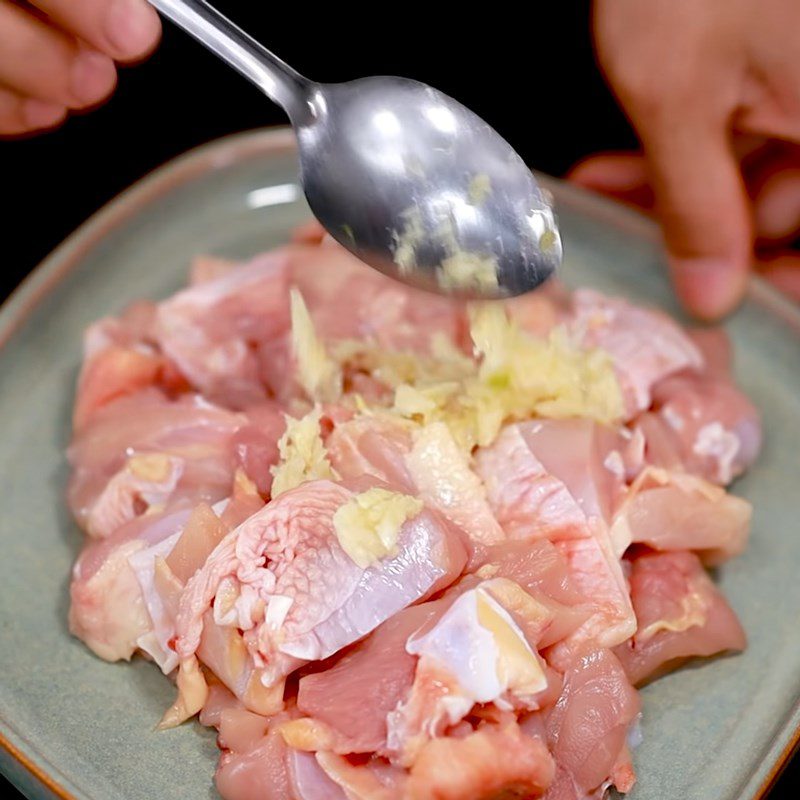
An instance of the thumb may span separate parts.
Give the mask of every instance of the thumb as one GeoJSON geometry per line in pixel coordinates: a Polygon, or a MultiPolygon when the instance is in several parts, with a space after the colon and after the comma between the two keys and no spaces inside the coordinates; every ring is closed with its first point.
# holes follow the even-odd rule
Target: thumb
{"type": "Polygon", "coordinates": [[[677,294],[688,310],[701,318],[715,319],[731,311],[744,296],[752,255],[752,226],[746,189],[725,125],[701,118],[694,120],[681,119],[680,108],[671,120],[652,126],[639,126],[655,196],[655,207],[663,228],[670,267],[677,294]]]}

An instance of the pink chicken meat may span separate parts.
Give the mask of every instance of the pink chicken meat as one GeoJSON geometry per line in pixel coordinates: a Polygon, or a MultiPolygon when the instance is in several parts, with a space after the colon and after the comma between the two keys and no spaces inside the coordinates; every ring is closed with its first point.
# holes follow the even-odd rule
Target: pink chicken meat
{"type": "Polygon", "coordinates": [[[426,511],[405,523],[399,535],[397,555],[364,570],[349,558],[337,541],[333,528],[333,515],[353,494],[347,487],[326,481],[312,481],[282,495],[236,528],[215,548],[202,568],[192,576],[182,597],[177,622],[177,653],[184,658],[191,656],[199,646],[204,614],[213,605],[216,613],[225,602],[229,609],[215,615],[217,622],[233,624],[242,629],[253,657],[267,666],[268,674],[278,681],[301,662],[322,660],[367,635],[385,619],[453,582],[467,559],[458,534],[435,515],[426,511]]]}
{"type": "Polygon", "coordinates": [[[500,305],[500,315],[409,289],[369,270],[312,226],[300,230],[292,244],[241,265],[215,257],[194,260],[190,287],[159,303],[138,303],[120,316],[101,319],[87,331],[75,406],[68,504],[88,538],[71,576],[69,627],[98,657],[112,661],[144,655],[177,683],[177,698],[160,723],[167,728],[193,716],[218,730],[217,789],[225,800],[488,800],[499,797],[598,800],[611,788],[628,793],[636,781],[631,745],[643,707],[636,688],[685,661],[743,649],[745,632],[707,571],[745,550],[752,508],[724,487],[754,463],[762,442],[758,414],[732,378],[730,349],[720,333],[688,333],[663,314],[585,289],[571,294],[560,286],[500,305]]]}

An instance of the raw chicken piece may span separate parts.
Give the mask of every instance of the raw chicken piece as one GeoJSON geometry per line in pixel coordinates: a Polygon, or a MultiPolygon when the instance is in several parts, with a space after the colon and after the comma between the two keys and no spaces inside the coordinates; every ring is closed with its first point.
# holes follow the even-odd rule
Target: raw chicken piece
{"type": "Polygon", "coordinates": [[[554,545],[568,563],[568,573],[573,583],[587,600],[591,613],[588,619],[573,633],[551,651],[549,661],[560,666],[571,652],[578,646],[588,641],[597,647],[609,648],[621,643],[630,637],[636,629],[636,621],[624,575],[607,529],[603,523],[597,520],[591,525],[591,535],[582,539],[561,540],[554,545]]]}
{"type": "MultiPolygon", "coordinates": [[[[221,517],[205,505],[196,507],[181,533],[155,548],[135,554],[131,559],[153,623],[152,633],[139,639],[139,645],[157,661],[165,673],[179,665],[179,696],[174,713],[169,711],[162,722],[162,727],[178,724],[198,710],[195,704],[186,703],[181,686],[181,678],[188,666],[190,676],[194,668],[194,660],[180,662],[173,646],[176,634],[176,623],[185,582],[202,568],[211,552],[230,530],[235,521],[230,515],[239,507],[248,506],[246,488],[237,487],[232,498],[218,506],[221,517]]],[[[282,687],[270,688],[262,681],[263,670],[248,657],[243,634],[237,628],[218,624],[210,610],[203,617],[203,630],[197,652],[204,665],[225,685],[246,710],[263,715],[271,715],[283,709],[282,687]]],[[[255,495],[258,506],[264,503],[255,495]]]]}
{"type": "Polygon", "coordinates": [[[158,452],[146,453],[129,456],[124,467],[114,474],[89,510],[86,519],[86,529],[90,536],[101,538],[108,536],[124,524],[153,508],[164,508],[172,496],[183,473],[185,463],[183,459],[158,452]]]}
{"type": "Polygon", "coordinates": [[[405,800],[408,796],[405,788],[407,783],[406,773],[374,759],[360,765],[355,765],[342,756],[327,752],[317,752],[316,757],[317,762],[327,776],[343,790],[349,800],[405,800]]]}
{"type": "MultiPolygon", "coordinates": [[[[677,376],[664,380],[654,387],[653,396],[658,413],[667,425],[685,469],[716,484],[725,485],[744,472],[757,458],[761,445],[761,428],[758,412],[746,397],[728,381],[689,374],[677,376]]],[[[671,464],[660,464],[654,461],[655,465],[669,468],[671,464]]]]}
{"type": "MultiPolygon", "coordinates": [[[[312,720],[317,720],[324,725],[318,737],[318,747],[342,753],[359,752],[398,753],[399,743],[387,750],[387,721],[391,720],[396,727],[405,717],[399,710],[407,700],[414,680],[417,658],[406,651],[406,641],[413,632],[426,629],[426,624],[440,618],[474,583],[467,580],[464,587],[458,586],[447,592],[443,599],[408,608],[381,625],[375,632],[327,669],[301,677],[298,696],[298,709],[312,720]]],[[[551,704],[557,695],[560,679],[554,671],[544,666],[546,689],[531,696],[536,704],[551,704]]],[[[416,672],[422,686],[427,673],[416,672]]],[[[516,621],[518,608],[510,607],[516,621]]]]}
{"type": "Polygon", "coordinates": [[[241,704],[227,688],[220,684],[212,682],[209,686],[208,696],[198,719],[203,726],[220,728],[222,712],[230,708],[244,708],[241,704]]]}
{"type": "MultiPolygon", "coordinates": [[[[201,503],[189,513],[184,510],[170,516],[173,534],[155,536],[149,529],[145,529],[146,545],[128,557],[128,564],[135,575],[149,616],[150,626],[137,640],[138,648],[149,655],[167,675],[178,666],[178,658],[172,646],[180,598],[186,580],[201,568],[210,553],[228,530],[215,511],[201,503]]],[[[191,663],[189,673],[183,676],[185,683],[191,688],[201,684],[195,665],[191,663]]],[[[224,669],[219,669],[218,675],[242,698],[244,692],[237,691],[237,686],[224,669]]],[[[224,666],[204,650],[204,661],[215,668],[224,666]]],[[[223,506],[229,507],[240,500],[233,498],[215,506],[219,512],[223,506]]],[[[170,529],[163,522],[160,527],[164,534],[170,529]]],[[[183,719],[177,719],[173,724],[178,724],[183,719]]]]}
{"type": "Polygon", "coordinates": [[[511,537],[530,539],[542,537],[552,540],[585,537],[587,518],[597,517],[609,523],[614,509],[622,497],[627,468],[631,460],[631,443],[622,433],[586,419],[538,420],[506,426],[492,445],[478,450],[475,457],[476,470],[486,486],[490,504],[505,532],[511,537]]]}
{"type": "Polygon", "coordinates": [[[438,619],[431,620],[407,640],[406,651],[419,657],[413,684],[408,695],[388,717],[387,742],[391,759],[405,766],[413,765],[428,740],[441,736],[467,716],[476,704],[493,704],[502,709],[520,708],[529,710],[539,708],[539,695],[549,687],[544,665],[534,648],[540,633],[551,620],[545,607],[539,604],[516,583],[502,578],[493,578],[461,592],[438,619]],[[534,639],[527,638],[522,626],[533,635],[534,639]]]}
{"type": "Polygon", "coordinates": [[[667,471],[652,467],[645,470],[633,484],[626,500],[615,515],[613,526],[616,540],[645,544],[657,550],[697,550],[707,564],[715,564],[739,554],[744,550],[749,533],[752,508],[747,501],[727,493],[723,489],[689,473],[667,471]]]}
{"type": "Polygon", "coordinates": [[[120,397],[157,384],[174,385],[168,362],[154,345],[153,328],[156,310],[152,303],[140,302],[130,307],[119,317],[106,317],[92,324],[84,333],[83,362],[78,382],[73,420],[75,430],[82,428],[97,409],[120,397]]]}
{"type": "Polygon", "coordinates": [[[197,651],[197,656],[230,691],[247,710],[266,716],[272,715],[283,709],[283,685],[269,686],[262,679],[264,672],[248,655],[247,647],[242,633],[235,628],[219,625],[214,619],[212,611],[207,611],[203,618],[203,631],[197,651]]]}
{"type": "Polygon", "coordinates": [[[220,711],[218,728],[219,734],[219,744],[222,749],[240,752],[246,752],[256,746],[267,733],[269,722],[265,717],[237,707],[230,707],[220,711]]]}
{"type": "Polygon", "coordinates": [[[692,553],[679,551],[671,553],[646,553],[633,559],[630,579],[632,599],[639,626],[633,638],[614,649],[632,683],[639,684],[668,669],[673,669],[683,660],[696,656],[710,656],[724,651],[745,649],[746,641],[744,632],[734,613],[708,576],[698,558],[692,553]]]}
{"type": "MultiPolygon", "coordinates": [[[[70,627],[73,633],[81,638],[99,655],[108,660],[129,659],[136,649],[146,652],[167,675],[178,666],[178,658],[170,644],[175,635],[175,621],[184,581],[202,566],[215,545],[228,532],[223,522],[208,506],[201,504],[190,513],[189,509],[143,516],[125,525],[109,538],[89,545],[76,564],[71,589],[70,627]]],[[[229,629],[216,634],[216,625],[211,625],[200,647],[203,658],[249,707],[264,708],[261,690],[250,681],[253,670],[243,659],[245,649],[239,634],[229,629]]],[[[234,497],[227,507],[242,500],[234,497]]]]}
{"type": "Polygon", "coordinates": [[[236,262],[228,259],[205,255],[206,256],[198,256],[193,259],[190,266],[190,275],[189,280],[190,286],[206,283],[219,279],[226,275],[236,268],[236,262]]]}
{"type": "Polygon", "coordinates": [[[625,746],[628,729],[640,712],[640,699],[631,685],[620,663],[609,650],[589,650],[579,654],[565,671],[563,692],[546,720],[547,741],[557,766],[554,783],[546,797],[551,798],[583,798],[603,784],[611,774],[618,757],[625,746]]]}
{"type": "Polygon", "coordinates": [[[326,444],[333,468],[343,477],[355,477],[368,473],[400,490],[416,494],[430,506],[436,509],[467,534],[473,543],[488,545],[504,540],[505,536],[490,508],[481,481],[471,469],[466,457],[456,444],[447,426],[440,421],[419,427],[380,417],[361,417],[335,427],[326,444]]]}
{"type": "Polygon", "coordinates": [[[81,373],[73,420],[75,431],[82,429],[97,410],[119,397],[127,395],[156,384],[164,365],[163,359],[155,353],[112,345],[93,357],[85,360],[81,373]]]}
{"type": "Polygon", "coordinates": [[[589,290],[577,290],[573,296],[573,316],[571,328],[585,346],[601,348],[611,356],[623,391],[629,416],[644,410],[651,404],[651,388],[660,380],[685,369],[700,370],[704,367],[703,357],[699,349],[677,324],[667,316],[657,311],[634,306],[621,299],[610,298],[589,290]]]}
{"type": "Polygon", "coordinates": [[[85,360],[90,360],[112,346],[134,349],[139,349],[143,352],[152,352],[154,343],[153,337],[156,312],[156,305],[146,301],[139,301],[126,308],[123,313],[116,317],[105,317],[98,320],[88,327],[84,333],[83,342],[83,356],[85,360]]]}
{"type": "Polygon", "coordinates": [[[541,463],[546,471],[564,485],[587,519],[598,518],[610,523],[612,513],[622,496],[629,442],[616,430],[587,419],[570,419],[566,420],[535,420],[519,424],[520,432],[532,453],[541,463]]]}
{"type": "Polygon", "coordinates": [[[603,452],[595,440],[614,436],[612,431],[601,430],[597,432],[590,421],[547,421],[522,423],[504,429],[494,446],[480,452],[476,458],[478,471],[486,483],[490,501],[498,517],[512,534],[545,537],[553,542],[566,563],[571,582],[593,609],[589,617],[569,638],[569,648],[584,640],[592,640],[602,647],[611,647],[627,639],[635,629],[635,618],[616,552],[603,517],[622,488],[623,475],[605,469],[603,452]],[[557,476],[547,472],[534,449],[558,472],[557,476]]]}
{"type": "Polygon", "coordinates": [[[527,591],[535,596],[543,595],[565,606],[575,606],[586,602],[586,598],[578,590],[569,571],[569,565],[553,544],[546,540],[538,540],[530,543],[517,541],[509,542],[486,549],[479,564],[478,575],[497,576],[505,577],[518,583],[527,591]]]}
{"type": "MultiPolygon", "coordinates": [[[[326,754],[316,754],[295,750],[284,743],[280,728],[289,720],[289,715],[281,714],[271,719],[266,734],[257,739],[254,735],[260,728],[267,727],[267,721],[240,710],[221,711],[220,744],[223,749],[216,775],[217,789],[224,800],[349,800],[354,796],[368,800],[401,800],[400,795],[347,794],[320,764],[326,754]]],[[[346,785],[352,782],[354,773],[357,778],[369,778],[374,774],[365,766],[355,767],[345,763],[350,781],[342,781],[346,785]]]]}
{"type": "Polygon", "coordinates": [[[120,525],[153,508],[187,506],[202,502],[214,503],[230,495],[237,466],[241,464],[266,488],[270,465],[277,459],[277,440],[284,424],[277,410],[267,407],[256,408],[249,415],[233,413],[213,405],[196,395],[186,395],[177,400],[170,400],[157,390],[147,390],[115,401],[100,409],[74,439],[67,454],[73,469],[68,490],[68,500],[78,523],[94,536],[108,536],[120,525]]]}
{"type": "Polygon", "coordinates": [[[485,485],[489,504],[505,533],[511,538],[529,540],[544,538],[551,540],[585,535],[585,516],[563,483],[548,473],[532,452],[518,424],[505,427],[491,446],[478,449],[475,456],[475,470],[485,485]]]}
{"type": "Polygon", "coordinates": [[[96,655],[108,661],[129,660],[138,647],[138,640],[150,630],[151,624],[137,580],[128,563],[128,557],[144,547],[140,541],[133,540],[116,548],[103,563],[103,569],[91,574],[83,568],[80,560],[76,563],[70,591],[71,599],[69,626],[72,634],[81,638],[96,655]]]}
{"type": "Polygon", "coordinates": [[[217,789],[224,800],[297,800],[292,788],[288,765],[288,750],[278,729],[286,717],[277,716],[271,720],[267,734],[244,751],[224,750],[220,758],[215,777],[217,789]]]}
{"type": "MultiPolygon", "coordinates": [[[[115,401],[99,410],[72,442],[68,454],[73,470],[68,491],[69,503],[80,525],[88,527],[90,515],[114,476],[127,473],[128,461],[138,455],[155,455],[182,460],[182,470],[178,484],[180,492],[185,490],[188,500],[208,500],[213,502],[226,495],[233,473],[234,459],[231,450],[231,436],[244,423],[244,418],[211,405],[196,396],[189,396],[173,402],[156,390],[148,390],[115,401]]],[[[113,530],[95,528],[94,535],[109,535],[113,530]]],[[[148,509],[145,502],[138,514],[148,509]]],[[[112,516],[106,508],[106,516],[112,516]]]]}
{"type": "Polygon", "coordinates": [[[361,417],[336,425],[325,442],[330,462],[336,473],[345,479],[357,478],[364,475],[370,475],[402,492],[414,493],[416,488],[406,464],[406,458],[412,447],[411,431],[407,427],[384,417],[361,417]]]}
{"type": "Polygon", "coordinates": [[[514,796],[530,798],[542,796],[553,779],[554,768],[552,759],[542,741],[522,734],[516,722],[508,722],[502,726],[485,725],[463,738],[435,738],[425,745],[411,769],[405,797],[409,800],[490,800],[497,797],[514,796]]]}
{"type": "Polygon", "coordinates": [[[290,749],[288,754],[290,778],[295,797],[299,800],[349,800],[348,794],[333,780],[329,777],[319,763],[315,754],[290,749]]]}
{"type": "Polygon", "coordinates": [[[213,280],[201,283],[180,292],[158,306],[156,322],[156,338],[162,350],[177,366],[190,383],[210,398],[230,407],[239,408],[265,399],[265,389],[260,379],[256,348],[278,337],[289,329],[288,289],[289,255],[284,250],[259,257],[213,280]]]}
{"type": "Polygon", "coordinates": [[[279,462],[278,441],[285,431],[286,423],[284,411],[277,403],[266,403],[246,409],[245,414],[247,418],[246,424],[239,428],[233,436],[232,445],[236,458],[250,480],[254,482],[259,492],[265,496],[269,494],[272,483],[272,475],[271,468],[279,462]]]}
{"type": "Polygon", "coordinates": [[[569,309],[569,295],[564,288],[552,280],[534,292],[530,292],[509,300],[505,301],[505,307],[511,319],[518,323],[521,329],[532,335],[540,337],[546,337],[556,325],[564,321],[567,317],[569,309]]]}
{"type": "Polygon", "coordinates": [[[305,676],[300,679],[297,704],[301,712],[326,724],[340,736],[335,751],[346,753],[384,752],[386,747],[387,715],[394,710],[412,686],[417,658],[406,652],[406,642],[410,635],[434,616],[442,603],[430,602],[405,609],[379,626],[370,636],[326,670],[305,676]]]}
{"type": "Polygon", "coordinates": [[[438,510],[469,535],[471,541],[484,545],[489,545],[502,541],[505,537],[487,502],[484,489],[477,475],[471,470],[466,458],[458,447],[445,423],[439,422],[424,426],[413,433],[413,445],[405,460],[407,468],[421,498],[438,510]]]}
{"type": "MultiPolygon", "coordinates": [[[[483,557],[485,561],[477,571],[475,575],[485,579],[497,578],[504,579],[517,585],[534,600],[541,610],[534,622],[530,622],[509,606],[509,610],[525,632],[527,638],[540,649],[548,647],[567,638],[589,619],[593,612],[588,600],[574,588],[574,583],[568,574],[569,566],[554,546],[544,539],[532,543],[514,542],[490,548],[483,557]]],[[[468,576],[460,581],[459,585],[465,585],[472,576],[468,576]]]]}
{"type": "Polygon", "coordinates": [[[333,528],[333,514],[354,495],[349,489],[328,481],[313,481],[283,494],[226,537],[218,546],[202,570],[191,579],[181,600],[176,650],[185,659],[196,650],[203,627],[202,616],[213,602],[215,620],[225,624],[235,624],[246,632],[247,647],[255,659],[263,660],[274,683],[303,661],[324,659],[372,631],[389,616],[451,583],[467,560],[459,539],[433,512],[425,511],[402,526],[397,544],[398,554],[362,570],[344,553],[333,528]]]}
{"type": "Polygon", "coordinates": [[[71,601],[69,620],[70,631],[81,639],[100,657],[110,661],[130,658],[152,632],[153,625],[137,575],[128,559],[162,544],[165,540],[176,539],[189,514],[189,509],[175,513],[150,515],[133,520],[107,539],[90,543],[82,552],[74,567],[70,589],[71,601]]]}
{"type": "MultiPolygon", "coordinates": [[[[202,568],[211,552],[230,530],[233,523],[227,519],[230,510],[245,501],[242,491],[238,489],[219,516],[206,506],[198,506],[166,556],[152,562],[152,588],[146,581],[147,577],[143,572],[138,575],[146,599],[154,593],[164,610],[161,620],[162,632],[159,640],[165,653],[169,653],[173,665],[179,662],[174,647],[177,617],[186,581],[202,568]]],[[[203,631],[197,653],[202,662],[226,688],[243,708],[261,715],[274,714],[283,708],[282,691],[273,691],[262,683],[262,672],[247,656],[247,651],[242,632],[235,628],[221,626],[215,620],[212,612],[208,610],[204,616],[203,631]]],[[[191,714],[169,720],[177,725],[191,714]]],[[[180,662],[181,673],[185,668],[185,663],[180,662]]],[[[151,617],[156,620],[156,616],[151,610],[151,617]]]]}
{"type": "Polygon", "coordinates": [[[683,471],[683,456],[681,444],[673,429],[659,413],[653,411],[649,411],[637,416],[631,423],[634,435],[640,438],[643,443],[643,455],[644,465],[656,466],[669,471],[683,471]]]}
{"type": "Polygon", "coordinates": [[[337,243],[321,247],[294,247],[291,269],[291,282],[299,287],[311,314],[318,334],[324,339],[352,339],[372,342],[388,350],[411,350],[423,352],[429,348],[434,334],[444,335],[451,342],[461,344],[466,340],[466,317],[464,305],[454,300],[404,286],[370,269],[337,243]],[[347,313],[342,313],[342,305],[346,303],[347,313]]]}

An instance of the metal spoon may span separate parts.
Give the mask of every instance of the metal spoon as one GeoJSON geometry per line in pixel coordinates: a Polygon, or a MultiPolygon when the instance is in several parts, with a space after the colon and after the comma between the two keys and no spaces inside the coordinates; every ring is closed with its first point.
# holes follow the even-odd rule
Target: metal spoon
{"type": "Polygon", "coordinates": [[[320,84],[307,80],[202,0],[150,0],[157,9],[244,75],[287,112],[298,139],[302,182],[311,210],[331,235],[369,265],[405,283],[439,292],[477,298],[511,297],[538,287],[561,262],[561,241],[549,200],[516,152],[488,124],[455,100],[420,82],[394,77],[372,77],[339,84],[320,84]]]}

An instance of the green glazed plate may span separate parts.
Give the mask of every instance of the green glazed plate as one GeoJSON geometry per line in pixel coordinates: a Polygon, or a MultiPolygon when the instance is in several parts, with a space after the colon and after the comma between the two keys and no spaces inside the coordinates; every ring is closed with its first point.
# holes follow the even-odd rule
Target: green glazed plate
{"type": "MultiPolygon", "coordinates": [[[[212,781],[217,754],[213,733],[193,723],[164,733],[153,727],[173,697],[173,686],[146,662],[106,665],[70,636],[66,624],[70,568],[82,541],[62,502],[67,472],[64,456],[83,329],[97,317],[120,310],[133,299],[163,297],[185,283],[189,258],[200,252],[242,259],[285,241],[290,227],[310,216],[298,185],[293,139],[286,129],[240,135],[203,147],[155,172],[92,218],[46,260],[0,311],[0,768],[31,798],[61,797],[100,800],[193,800],[216,797],[212,781]]],[[[729,323],[740,381],[761,408],[766,425],[766,446],[760,463],[734,489],[755,504],[753,535],[747,554],[720,570],[719,580],[749,634],[747,653],[682,670],[644,689],[643,743],[634,754],[639,780],[631,800],[750,800],[763,794],[798,740],[800,704],[800,311],[756,282],[746,305],[729,323]]],[[[566,248],[565,279],[571,284],[585,284],[677,311],[664,273],[659,240],[652,224],[628,210],[556,181],[547,182],[557,202],[566,248]]]]}

